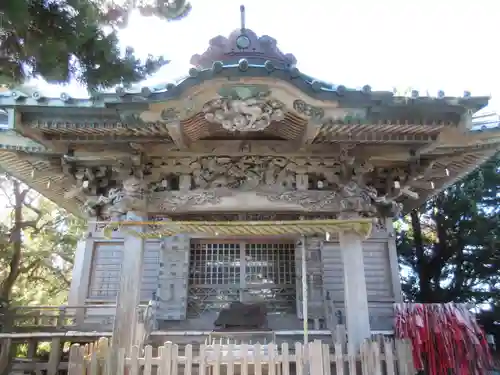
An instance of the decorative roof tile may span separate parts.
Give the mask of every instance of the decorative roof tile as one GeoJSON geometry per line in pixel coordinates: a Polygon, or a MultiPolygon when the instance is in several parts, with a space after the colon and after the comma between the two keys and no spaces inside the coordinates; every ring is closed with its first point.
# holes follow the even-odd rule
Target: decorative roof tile
{"type": "Polygon", "coordinates": [[[196,54],[191,57],[190,63],[199,69],[209,69],[219,62],[225,65],[238,63],[241,59],[246,59],[249,64],[260,64],[264,65],[267,60],[279,68],[294,68],[297,62],[296,58],[291,54],[284,54],[277,46],[277,41],[273,38],[266,35],[259,37],[254,31],[247,29],[239,29],[232,32],[228,38],[220,35],[210,40],[208,49],[202,55],[196,54]]]}

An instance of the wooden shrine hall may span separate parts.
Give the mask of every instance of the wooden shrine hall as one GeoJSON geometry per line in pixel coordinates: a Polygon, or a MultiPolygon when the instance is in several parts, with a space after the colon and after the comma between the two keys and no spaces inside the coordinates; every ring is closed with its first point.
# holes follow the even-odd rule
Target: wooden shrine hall
{"type": "Polygon", "coordinates": [[[97,93],[89,98],[76,98],[64,93],[55,98],[37,91],[8,90],[0,93],[0,107],[6,115],[7,128],[0,133],[0,167],[74,214],[88,217],[88,235],[77,246],[68,306],[50,308],[66,314],[58,322],[57,331],[112,334],[115,346],[129,348],[146,337],[135,328],[141,323],[149,339],[202,341],[214,329],[222,311],[249,305],[261,305],[266,319],[255,329],[279,336],[330,336],[336,324],[345,324],[349,343],[357,345],[374,332],[392,332],[393,304],[402,300],[392,219],[418,206],[474,169],[500,149],[500,129],[474,130],[471,116],[488,104],[489,98],[465,94],[454,98],[441,91],[430,97],[414,90],[403,96],[387,91],[373,91],[368,84],[359,89],[324,82],[298,70],[294,55],[280,51],[276,40],[242,27],[229,35],[212,38],[206,51],[192,56],[188,76],[160,87],[97,93]]]}

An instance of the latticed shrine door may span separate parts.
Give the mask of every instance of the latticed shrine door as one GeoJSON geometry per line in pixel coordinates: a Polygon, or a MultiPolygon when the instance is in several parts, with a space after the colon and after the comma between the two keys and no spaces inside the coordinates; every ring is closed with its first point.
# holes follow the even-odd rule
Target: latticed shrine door
{"type": "Polygon", "coordinates": [[[296,281],[295,270],[294,244],[291,242],[274,242],[254,240],[246,242],[242,244],[242,255],[244,255],[244,283],[242,293],[243,302],[250,303],[265,303],[270,311],[282,311],[293,310],[296,294],[295,285],[296,281]]]}
{"type": "Polygon", "coordinates": [[[290,242],[274,242],[253,240],[249,241],[219,241],[198,240],[192,241],[190,260],[190,279],[188,312],[189,316],[198,316],[207,311],[219,311],[235,301],[247,303],[265,303],[270,311],[294,310],[295,304],[295,281],[294,244],[290,242]]]}
{"type": "Polygon", "coordinates": [[[200,315],[207,311],[214,310],[218,311],[234,301],[241,301],[240,294],[242,281],[241,278],[241,250],[239,242],[223,241],[192,240],[191,244],[190,265],[189,294],[188,295],[188,316],[195,317],[200,315]]]}

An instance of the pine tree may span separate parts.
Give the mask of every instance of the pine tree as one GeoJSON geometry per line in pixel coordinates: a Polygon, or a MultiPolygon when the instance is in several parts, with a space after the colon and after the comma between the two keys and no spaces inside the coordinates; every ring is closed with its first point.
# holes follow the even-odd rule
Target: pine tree
{"type": "Polygon", "coordinates": [[[500,156],[496,156],[470,175],[428,201],[421,209],[412,211],[400,228],[397,240],[400,263],[403,269],[403,288],[407,299],[420,302],[470,302],[474,303],[493,302],[499,299],[500,293],[498,288],[500,277],[498,270],[500,266],[500,156]]]}
{"type": "MultiPolygon", "coordinates": [[[[19,304],[47,304],[61,302],[65,299],[69,287],[74,257],[74,251],[77,241],[83,237],[85,225],[83,220],[70,215],[13,177],[2,174],[0,178],[0,195],[7,203],[6,210],[0,224],[0,330],[9,330],[13,323],[14,307],[19,304]]],[[[10,355],[0,357],[0,375],[10,374],[14,347],[12,345],[10,355]]]]}
{"type": "MultiPolygon", "coordinates": [[[[41,0],[2,0],[0,4],[0,84],[9,85],[23,83],[27,77],[40,76],[50,82],[63,83],[75,79],[90,89],[110,87],[122,83],[130,83],[142,80],[167,62],[161,57],[149,56],[144,62],[135,57],[132,49],[128,47],[123,56],[118,46],[117,28],[126,26],[129,13],[136,0],[128,0],[124,7],[115,6],[110,0],[63,0],[59,1],[41,0]]],[[[167,20],[181,19],[189,13],[191,6],[184,0],[157,0],[158,8],[144,7],[139,8],[143,15],[152,16],[159,16],[167,20]]]]}

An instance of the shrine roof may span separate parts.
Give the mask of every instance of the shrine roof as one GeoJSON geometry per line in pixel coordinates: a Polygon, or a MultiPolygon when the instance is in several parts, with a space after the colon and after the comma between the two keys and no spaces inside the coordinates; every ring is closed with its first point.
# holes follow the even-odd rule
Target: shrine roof
{"type": "MultiPolygon", "coordinates": [[[[360,88],[350,88],[317,80],[297,69],[295,56],[280,51],[275,40],[267,35],[259,37],[252,31],[242,27],[226,37],[221,36],[211,39],[208,50],[191,58],[192,67],[186,77],[174,83],[134,89],[117,88],[114,92],[99,92],[87,98],[73,98],[66,93],[54,98],[40,91],[20,89],[0,91],[0,124],[5,124],[0,132],[0,167],[23,181],[70,211],[78,214],[89,194],[73,193],[82,173],[106,168],[106,189],[117,184],[116,170],[139,159],[143,160],[144,168],[162,171],[171,159],[180,165],[189,157],[193,165],[213,155],[240,159],[248,155],[276,158],[311,158],[328,159],[340,147],[348,147],[359,159],[372,163],[380,174],[398,173],[419,158],[431,168],[425,174],[411,182],[421,198],[410,202],[405,196],[401,198],[407,210],[462,177],[500,149],[500,130],[498,118],[482,117],[471,123],[472,114],[486,107],[490,98],[465,92],[461,97],[448,96],[440,90],[435,96],[423,95],[415,90],[400,95],[390,91],[374,91],[367,85],[360,88]],[[232,121],[248,99],[258,103],[256,115],[261,116],[258,129],[247,128],[227,127],[227,119],[218,117],[232,110],[232,121]]],[[[179,175],[181,166],[176,164],[174,174],[179,175]]]]}
{"type": "Polygon", "coordinates": [[[196,100],[201,91],[210,91],[211,82],[219,89],[212,92],[214,98],[220,95],[221,80],[229,87],[240,84],[248,85],[257,82],[272,91],[278,84],[287,84],[297,97],[302,97],[306,103],[330,102],[341,108],[362,109],[374,120],[406,120],[409,115],[413,119],[423,119],[434,121],[447,121],[467,111],[475,112],[488,105],[489,97],[481,96],[472,96],[470,92],[465,91],[462,96],[448,96],[442,91],[437,92],[435,96],[419,93],[416,89],[399,95],[391,91],[375,91],[367,84],[360,88],[350,88],[340,83],[334,84],[313,77],[306,72],[302,72],[296,67],[297,59],[291,54],[285,54],[278,47],[276,40],[268,36],[257,36],[251,29],[237,29],[227,37],[217,36],[209,41],[209,47],[204,53],[193,55],[190,62],[193,66],[189,69],[187,76],[174,83],[129,89],[118,86],[114,92],[105,91],[93,93],[89,98],[73,98],[65,92],[55,98],[41,91],[31,90],[25,91],[21,88],[0,92],[0,108],[15,108],[27,118],[57,118],[61,121],[76,121],[79,116],[95,116],[94,122],[119,121],[127,124],[126,117],[131,112],[139,112],[159,103],[177,108],[181,106],[180,101],[188,99],[196,100]]]}
{"type": "Polygon", "coordinates": [[[401,110],[421,113],[423,117],[434,112],[452,112],[460,114],[468,110],[474,112],[486,107],[490,98],[486,96],[472,96],[470,92],[465,91],[463,96],[448,96],[443,92],[438,92],[435,96],[423,95],[416,90],[400,95],[391,91],[373,91],[369,85],[358,88],[349,88],[340,84],[336,85],[315,79],[301,72],[295,67],[282,67],[273,65],[269,60],[251,63],[246,58],[237,63],[216,60],[210,68],[190,68],[188,76],[177,83],[167,83],[160,89],[158,85],[136,89],[117,88],[115,92],[98,92],[87,98],[73,98],[64,92],[58,97],[50,97],[46,93],[35,91],[30,94],[17,89],[0,92],[0,108],[18,108],[22,113],[31,114],[53,113],[62,118],[83,115],[83,116],[115,113],[121,111],[147,109],[149,104],[177,101],[191,95],[195,87],[214,80],[220,81],[222,79],[229,83],[238,81],[247,84],[256,78],[261,78],[260,82],[268,84],[271,89],[276,81],[282,81],[295,88],[314,101],[335,102],[342,108],[368,108],[374,113],[383,113],[388,116],[397,116],[401,110]]]}

